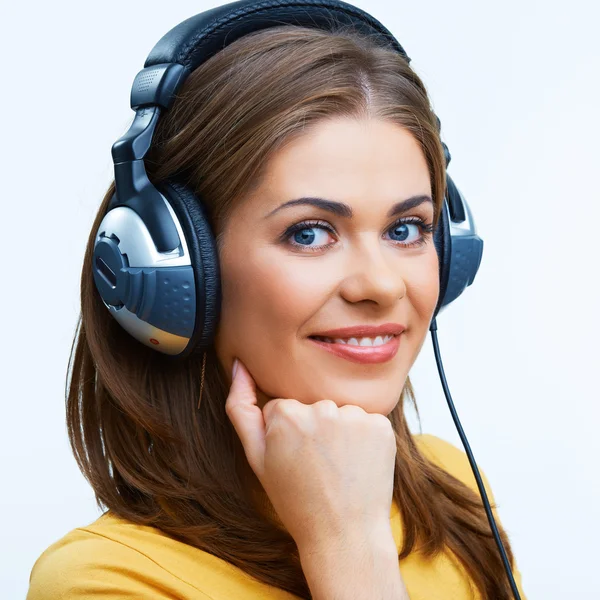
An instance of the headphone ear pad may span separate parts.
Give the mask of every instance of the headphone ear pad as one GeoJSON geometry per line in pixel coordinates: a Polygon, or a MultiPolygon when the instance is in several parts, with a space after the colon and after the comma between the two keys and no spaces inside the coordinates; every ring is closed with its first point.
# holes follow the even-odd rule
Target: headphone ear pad
{"type": "Polygon", "coordinates": [[[445,297],[447,292],[449,279],[451,255],[451,236],[449,224],[449,215],[447,201],[446,197],[444,197],[442,208],[436,229],[435,228],[433,238],[439,261],[439,295],[437,304],[432,318],[432,322],[436,318],[440,310],[445,305],[445,297]]]}
{"type": "Polygon", "coordinates": [[[194,329],[188,345],[180,357],[186,356],[194,352],[204,352],[213,342],[220,314],[221,304],[221,296],[220,273],[216,241],[208,220],[206,211],[202,203],[194,193],[185,186],[175,181],[165,181],[156,186],[171,205],[178,218],[186,239],[194,275],[196,298],[196,315],[194,329]]]}

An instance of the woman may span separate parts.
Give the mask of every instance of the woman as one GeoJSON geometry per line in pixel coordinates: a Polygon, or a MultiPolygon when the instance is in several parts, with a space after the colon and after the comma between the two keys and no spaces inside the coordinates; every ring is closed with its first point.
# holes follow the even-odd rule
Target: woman
{"type": "MultiPolygon", "coordinates": [[[[97,214],[85,255],[81,286],[82,314],[71,363],[67,407],[70,440],[78,462],[105,513],[89,526],[74,529],[46,550],[33,567],[28,598],[142,597],[147,598],[465,598],[501,599],[513,597],[465,453],[437,437],[410,433],[403,405],[414,398],[408,373],[424,343],[439,295],[438,259],[432,238],[445,192],[445,162],[436,122],[424,85],[402,56],[349,28],[331,32],[283,25],[247,35],[217,53],[189,76],[172,108],[162,116],[145,163],[152,182],[178,177],[201,196],[217,241],[222,291],[221,315],[213,346],[178,363],[132,339],[109,314],[94,287],[91,265],[95,234],[115,188],[111,185],[97,214]]],[[[507,537],[497,520],[517,585],[521,581],[507,537]]]]}

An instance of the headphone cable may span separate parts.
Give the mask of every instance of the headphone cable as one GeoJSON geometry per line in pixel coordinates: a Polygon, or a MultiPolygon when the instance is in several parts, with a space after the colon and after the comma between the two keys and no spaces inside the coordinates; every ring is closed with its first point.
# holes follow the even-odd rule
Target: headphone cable
{"type": "Polygon", "coordinates": [[[456,427],[467,455],[479,489],[484,505],[489,523],[502,558],[505,570],[509,579],[511,587],[515,600],[521,600],[521,598],[512,574],[511,568],[494,519],[485,488],[467,439],[462,427],[454,406],[446,380],[440,354],[437,337],[437,322],[434,318],[430,327],[436,361],[445,396],[456,427]]]}

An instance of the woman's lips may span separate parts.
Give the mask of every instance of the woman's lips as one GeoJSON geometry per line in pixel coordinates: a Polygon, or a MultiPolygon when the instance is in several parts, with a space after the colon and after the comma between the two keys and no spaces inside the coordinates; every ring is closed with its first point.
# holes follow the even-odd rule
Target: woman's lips
{"type": "Polygon", "coordinates": [[[308,339],[319,347],[336,355],[356,363],[366,364],[370,364],[386,362],[392,359],[397,353],[400,343],[400,335],[395,335],[392,339],[383,345],[377,346],[361,346],[327,342],[309,337],[308,339]]]}

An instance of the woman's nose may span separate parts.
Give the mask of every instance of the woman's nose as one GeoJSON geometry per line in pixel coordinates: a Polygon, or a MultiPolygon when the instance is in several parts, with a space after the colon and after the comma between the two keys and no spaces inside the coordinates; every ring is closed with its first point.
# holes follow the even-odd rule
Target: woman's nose
{"type": "Polygon", "coordinates": [[[380,244],[365,244],[349,258],[347,264],[347,274],[341,287],[341,292],[344,298],[351,302],[358,302],[364,300],[370,300],[383,306],[392,304],[405,295],[406,291],[406,284],[403,274],[402,261],[398,259],[398,252],[391,248],[387,248],[380,244]]]}

